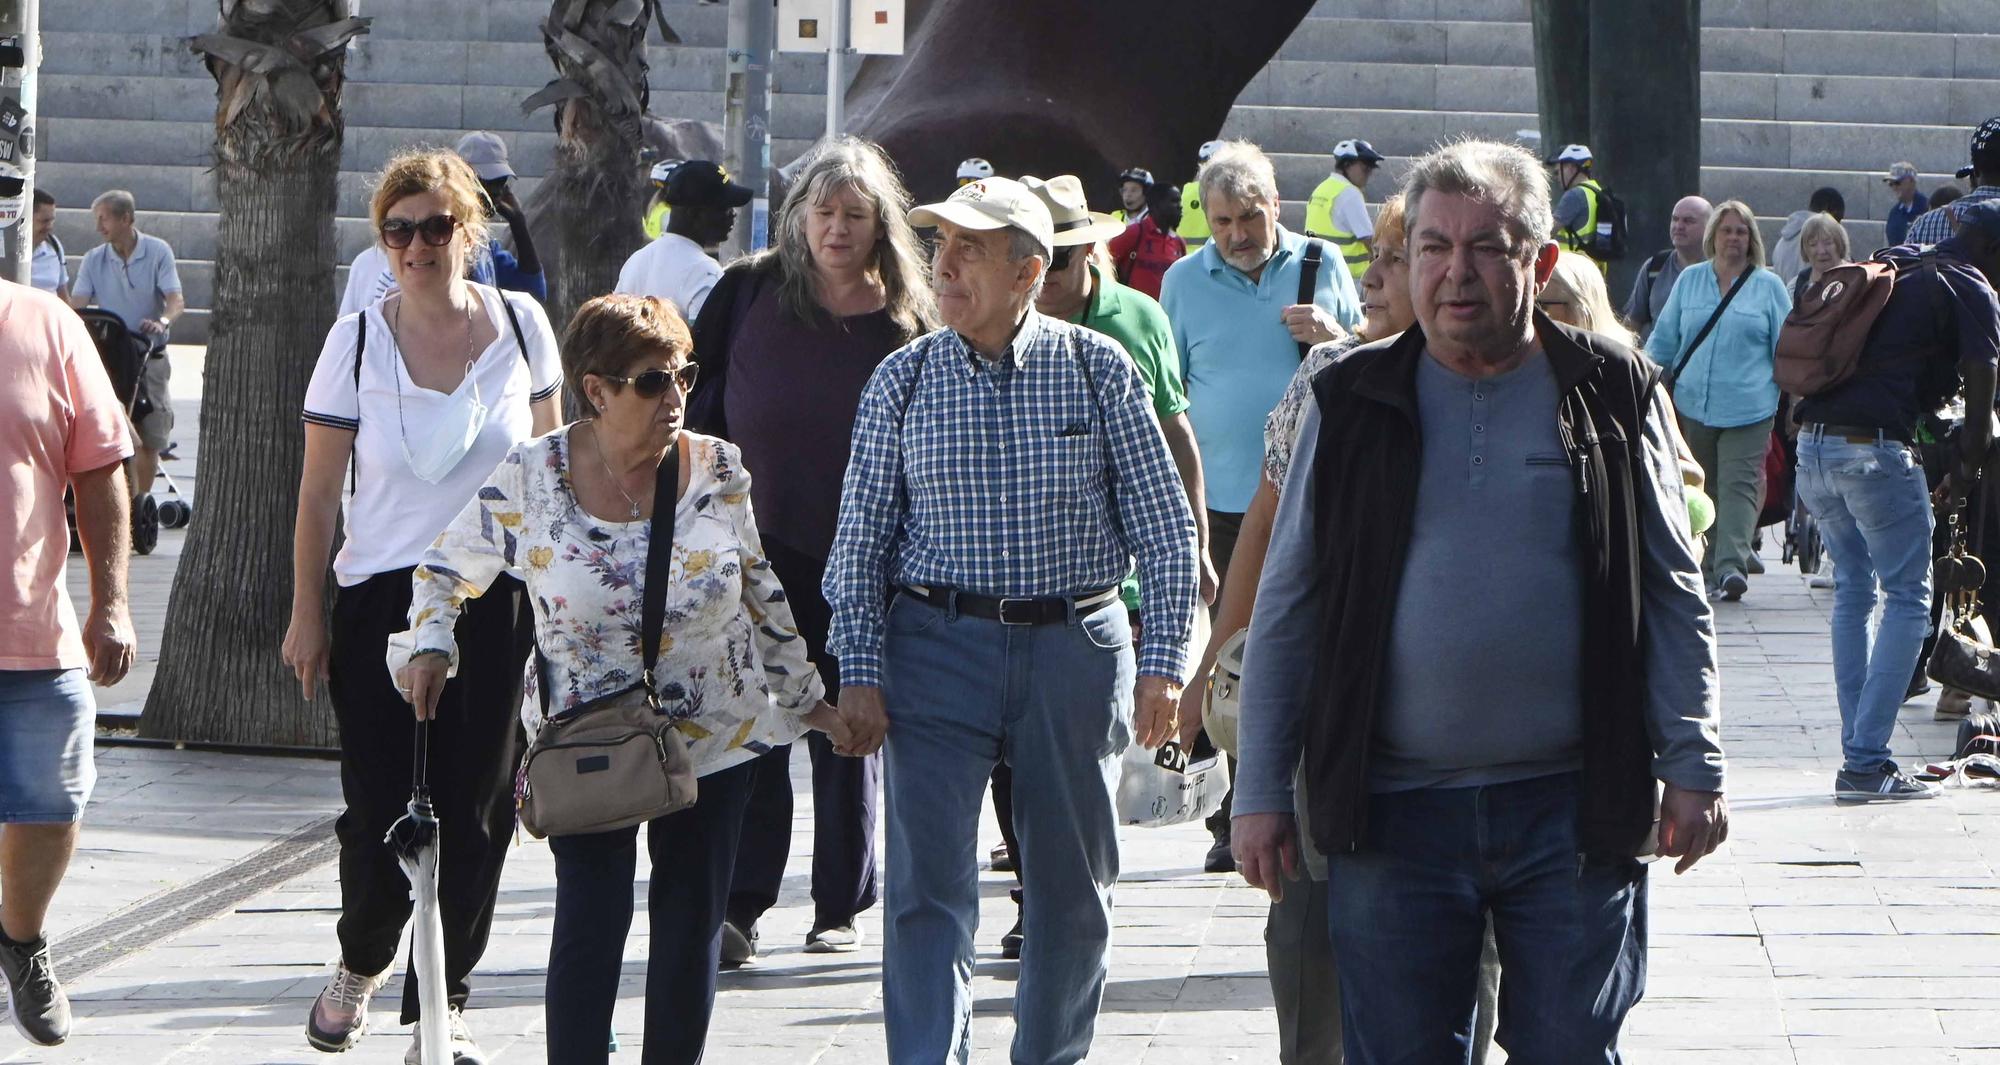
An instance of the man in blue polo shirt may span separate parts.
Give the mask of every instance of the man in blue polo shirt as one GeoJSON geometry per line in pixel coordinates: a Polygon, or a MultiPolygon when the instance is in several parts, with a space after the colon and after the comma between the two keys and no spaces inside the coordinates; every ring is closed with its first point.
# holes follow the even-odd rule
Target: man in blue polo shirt
{"type": "MultiPolygon", "coordinates": [[[[1361,314],[1352,279],[1337,248],[1285,230],[1279,223],[1279,195],[1274,169],[1264,153],[1248,141],[1229,141],[1218,146],[1198,172],[1199,198],[1212,239],[1167,270],[1159,298],[1171,324],[1203,470],[1211,558],[1217,573],[1226,574],[1246,510],[1261,478],[1264,423],[1298,368],[1306,346],[1339,338],[1360,322],[1361,314]],[[1316,244],[1320,260],[1311,277],[1309,300],[1300,301],[1303,263],[1309,244],[1316,244]]],[[[1210,871],[1230,872],[1229,811],[1227,802],[1209,824],[1215,840],[1204,867],[1210,871]]]]}
{"type": "Polygon", "coordinates": [[[78,308],[94,305],[117,314],[131,331],[147,339],[152,348],[142,373],[142,389],[151,404],[151,411],[135,422],[136,441],[130,488],[135,499],[149,493],[157,472],[160,452],[170,445],[174,418],[169,391],[171,368],[165,351],[172,322],[186,310],[173,249],[163,240],[140,232],[136,226],[136,204],[131,192],[111,189],[92,201],[97,228],[106,242],[87,253],[79,265],[69,300],[78,308]]]}

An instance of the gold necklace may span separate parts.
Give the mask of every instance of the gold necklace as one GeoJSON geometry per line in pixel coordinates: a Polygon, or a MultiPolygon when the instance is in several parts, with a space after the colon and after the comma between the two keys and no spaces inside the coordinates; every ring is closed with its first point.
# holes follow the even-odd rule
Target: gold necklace
{"type": "Polygon", "coordinates": [[[600,458],[601,463],[615,489],[623,496],[630,506],[630,517],[635,520],[641,516],[641,506],[623,487],[619,479],[610,466],[601,442],[601,428],[594,423],[592,437],[594,446],[600,458]]]}

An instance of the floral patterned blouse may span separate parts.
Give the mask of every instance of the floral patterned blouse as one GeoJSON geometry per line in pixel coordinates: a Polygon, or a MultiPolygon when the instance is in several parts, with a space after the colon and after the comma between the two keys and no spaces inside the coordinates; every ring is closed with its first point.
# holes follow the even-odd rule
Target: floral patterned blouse
{"type": "Polygon", "coordinates": [[[1281,492],[1296,443],[1304,404],[1311,387],[1312,378],[1318,371],[1361,342],[1359,336],[1351,335],[1314,346],[1295,372],[1278,404],[1267,418],[1264,437],[1265,453],[1263,470],[1266,476],[1281,492]]]}
{"type": "MultiPolygon", "coordinates": [[[[471,501],[430,547],[415,572],[410,630],[391,638],[389,659],[398,669],[416,649],[450,650],[457,667],[453,628],[465,600],[481,595],[502,572],[524,581],[532,606],[554,714],[635,684],[643,669],[640,643],[643,581],[650,535],[649,521],[613,522],[596,519],[579,506],[568,477],[568,428],[514,446],[471,501]]],[[[804,734],[803,717],[824,693],[795,625],[787,597],[763,552],[751,509],[750,478],[733,443],[683,432],[690,482],[676,509],[671,575],[657,678],[664,709],[687,739],[699,776],[731,767],[804,734]]]]}

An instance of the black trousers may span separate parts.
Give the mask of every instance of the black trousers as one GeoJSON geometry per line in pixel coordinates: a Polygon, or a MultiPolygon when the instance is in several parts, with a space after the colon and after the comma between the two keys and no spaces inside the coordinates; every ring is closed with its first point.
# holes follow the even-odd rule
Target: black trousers
{"type": "MultiPolygon", "coordinates": [[[[875,831],[881,791],[881,755],[853,758],[838,755],[825,735],[814,731],[806,736],[812,766],[814,823],[811,893],[815,906],[815,928],[842,927],[876,904],[878,895],[875,831]]],[[[794,803],[790,766],[792,745],[784,745],[758,758],[734,869],[727,915],[731,923],[746,930],[777,902],[790,850],[794,803]]],[[[798,626],[832,701],[836,701],[839,685],[837,664],[826,648],[832,612],[821,591],[825,562],[766,537],[763,548],[784,588],[798,626]]]]}
{"type": "MultiPolygon", "coordinates": [[[[440,826],[439,897],[449,1001],[461,1007],[470,995],[469,975],[486,948],[497,892],[514,822],[513,778],[517,760],[523,671],[533,646],[533,618],[521,583],[503,575],[483,597],[469,601],[454,630],[462,668],[445,686],[430,730],[428,778],[440,826]]],[[[383,838],[411,798],[416,728],[411,708],[398,692],[384,659],[389,635],[407,629],[412,570],[404,569],[377,574],[358,585],[338,589],[333,612],[328,684],[339,728],[344,809],[337,822],[342,909],[337,928],[344,963],[356,973],[377,974],[391,965],[412,909],[409,883],[383,838]]],[[[401,1021],[415,1023],[420,999],[413,971],[406,979],[401,1021]]]]}
{"type": "MultiPolygon", "coordinates": [[[[649,935],[641,1065],[693,1065],[701,1060],[714,1005],[721,930],[732,869],[756,763],[748,762],[699,778],[699,799],[693,806],[645,825],[652,868],[647,891],[649,935]]],[[[547,1060],[552,1065],[604,1065],[633,911],[638,826],[609,832],[550,837],[557,881],[555,914],[545,993],[547,1060]]]]}

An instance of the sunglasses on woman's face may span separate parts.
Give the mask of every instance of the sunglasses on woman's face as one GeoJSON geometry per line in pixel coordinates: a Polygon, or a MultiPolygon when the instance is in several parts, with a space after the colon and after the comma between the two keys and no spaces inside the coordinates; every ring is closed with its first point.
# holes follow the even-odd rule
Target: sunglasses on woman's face
{"type": "Polygon", "coordinates": [[[696,380],[698,373],[698,366],[692,362],[671,371],[659,369],[648,370],[632,377],[604,374],[597,375],[609,381],[630,385],[638,396],[644,399],[657,399],[665,393],[671,382],[683,396],[688,394],[696,380]]]}
{"type": "Polygon", "coordinates": [[[449,243],[460,223],[452,214],[439,214],[417,221],[395,218],[385,220],[379,230],[382,241],[388,247],[394,249],[407,248],[420,233],[425,244],[431,246],[442,246],[449,243]]]}

